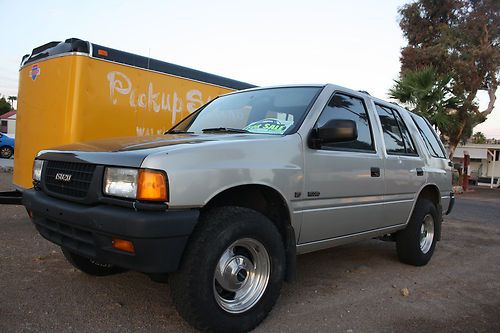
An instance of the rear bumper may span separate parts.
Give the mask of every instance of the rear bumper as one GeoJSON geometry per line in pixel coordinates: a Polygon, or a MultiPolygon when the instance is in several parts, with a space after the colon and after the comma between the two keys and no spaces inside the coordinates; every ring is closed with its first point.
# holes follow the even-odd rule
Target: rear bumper
{"type": "Polygon", "coordinates": [[[84,257],[93,258],[100,262],[112,264],[129,269],[147,273],[165,273],[177,270],[186,244],[198,220],[200,210],[136,211],[128,208],[106,205],[88,206],[57,199],[46,195],[42,192],[31,189],[23,192],[23,203],[32,215],[32,221],[42,236],[50,241],[84,257]],[[118,238],[131,241],[134,245],[135,250],[134,254],[114,249],[112,245],[112,238],[118,238]]]}
{"type": "Polygon", "coordinates": [[[451,212],[454,206],[455,202],[455,195],[452,191],[450,194],[450,199],[447,211],[446,211],[445,215],[449,215],[451,212]]]}

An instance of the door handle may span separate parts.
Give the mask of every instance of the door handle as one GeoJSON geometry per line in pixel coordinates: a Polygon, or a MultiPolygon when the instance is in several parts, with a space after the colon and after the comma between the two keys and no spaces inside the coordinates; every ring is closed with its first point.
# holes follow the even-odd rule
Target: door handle
{"type": "Polygon", "coordinates": [[[416,172],[417,176],[423,176],[424,174],[424,172],[422,168],[416,168],[416,172]]]}
{"type": "Polygon", "coordinates": [[[372,177],[380,177],[380,168],[376,167],[372,167],[370,168],[371,176],[372,177]]]}

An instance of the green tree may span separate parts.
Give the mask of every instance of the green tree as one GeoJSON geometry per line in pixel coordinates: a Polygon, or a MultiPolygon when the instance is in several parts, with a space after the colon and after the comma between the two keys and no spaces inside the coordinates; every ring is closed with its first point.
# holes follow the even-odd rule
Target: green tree
{"type": "Polygon", "coordinates": [[[450,88],[451,76],[439,76],[432,67],[427,67],[417,70],[410,70],[401,76],[399,80],[395,80],[395,85],[389,92],[390,97],[394,98],[407,105],[412,111],[425,117],[438,129],[442,135],[447,136],[450,128],[456,127],[454,116],[456,109],[460,107],[463,103],[462,99],[454,95],[450,88]]]}
{"type": "Polygon", "coordinates": [[[0,115],[4,114],[10,111],[11,110],[11,106],[9,102],[3,97],[1,97],[0,100],[0,115]]]}
{"type": "Polygon", "coordinates": [[[477,144],[482,144],[486,143],[486,136],[481,132],[477,132],[472,135],[472,143],[477,144]]]}
{"type": "Polygon", "coordinates": [[[400,26],[409,44],[401,50],[401,76],[410,71],[420,69],[427,66],[432,66],[440,76],[451,75],[451,89],[454,95],[463,98],[463,102],[454,112],[450,113],[454,118],[453,125],[448,130],[447,139],[451,158],[457,145],[471,136],[473,127],[484,121],[493,110],[496,99],[495,94],[497,90],[500,70],[500,0],[420,0],[403,6],[400,10],[400,26]],[[479,90],[487,91],[489,98],[488,106],[483,110],[479,110],[476,97],[479,90]]]}
{"type": "Polygon", "coordinates": [[[9,96],[8,98],[9,102],[11,105],[11,109],[14,109],[14,101],[18,100],[17,99],[17,97],[15,96],[9,96]]]}

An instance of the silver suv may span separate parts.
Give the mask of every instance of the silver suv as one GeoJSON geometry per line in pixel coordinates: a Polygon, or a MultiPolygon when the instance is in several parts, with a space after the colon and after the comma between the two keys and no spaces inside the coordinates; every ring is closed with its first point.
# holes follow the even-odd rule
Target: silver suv
{"type": "Polygon", "coordinates": [[[278,298],[283,280],[293,280],[296,268],[296,255],[373,237],[395,240],[398,257],[404,263],[421,266],[429,261],[440,238],[442,215],[453,207],[451,164],[437,135],[425,119],[402,108],[364,93],[329,84],[260,88],[237,92],[219,97],[194,112],[163,136],[122,139],[77,144],[40,152],[34,164],[34,188],[24,192],[23,200],[37,229],[43,237],[59,245],[68,261],[83,272],[93,275],[108,275],[129,269],[146,273],[155,280],[164,281],[168,272],[174,302],[180,314],[192,325],[200,330],[223,331],[247,331],[257,326],[266,316],[278,298]]]}

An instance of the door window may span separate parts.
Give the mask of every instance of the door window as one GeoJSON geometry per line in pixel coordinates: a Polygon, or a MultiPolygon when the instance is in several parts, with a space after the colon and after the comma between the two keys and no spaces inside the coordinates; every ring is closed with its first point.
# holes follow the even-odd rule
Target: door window
{"type": "Polygon", "coordinates": [[[335,93],[325,108],[317,121],[316,128],[319,128],[323,126],[329,121],[333,119],[340,120],[351,120],[356,123],[358,136],[356,140],[345,142],[323,144],[320,149],[335,150],[348,150],[374,152],[374,150],[369,118],[366,109],[365,105],[362,99],[339,93],[335,93]]]}
{"type": "Polygon", "coordinates": [[[387,153],[394,155],[417,155],[414,145],[407,128],[399,113],[395,110],[381,105],[376,104],[376,109],[379,116],[382,127],[383,135],[387,153]]]}

